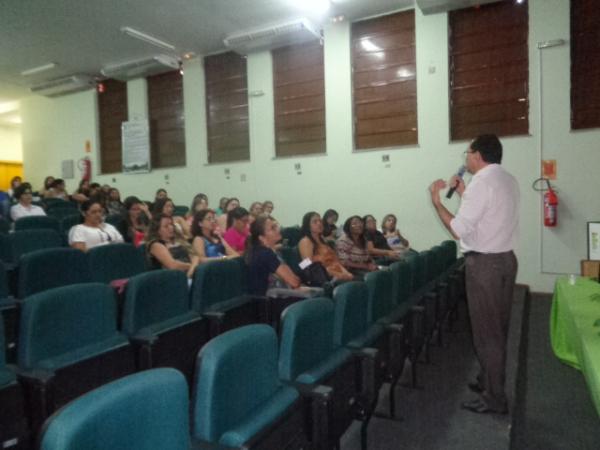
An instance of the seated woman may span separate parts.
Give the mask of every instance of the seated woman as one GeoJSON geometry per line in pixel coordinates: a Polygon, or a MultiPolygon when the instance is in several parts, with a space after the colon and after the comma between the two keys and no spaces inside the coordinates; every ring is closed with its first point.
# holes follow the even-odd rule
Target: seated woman
{"type": "Polygon", "coordinates": [[[125,211],[123,215],[123,218],[117,228],[124,238],[125,242],[130,243],[137,247],[144,239],[147,228],[147,224],[151,221],[151,216],[147,205],[138,198],[134,196],[130,196],[125,199],[124,204],[125,211]]]}
{"type": "Polygon", "coordinates": [[[263,210],[263,213],[267,215],[271,215],[271,214],[274,209],[274,205],[272,201],[268,200],[264,202],[263,202],[262,206],[263,210]]]}
{"type": "Polygon", "coordinates": [[[223,239],[230,245],[232,249],[241,254],[245,251],[247,238],[248,237],[249,213],[245,208],[237,207],[229,212],[227,215],[227,230],[223,235],[223,239]]]}
{"type": "Polygon", "coordinates": [[[192,243],[195,255],[195,261],[200,264],[213,260],[240,256],[237,252],[231,248],[227,242],[216,232],[217,226],[214,210],[204,209],[195,214],[191,227],[191,232],[194,237],[192,243]]]}
{"type": "Polygon", "coordinates": [[[55,180],[56,179],[52,176],[47,176],[44,180],[42,189],[38,191],[38,194],[42,199],[51,198],[50,191],[52,187],[52,185],[55,180]]]}
{"type": "Polygon", "coordinates": [[[197,193],[194,197],[191,205],[186,215],[185,219],[190,227],[190,231],[196,213],[205,209],[208,209],[208,197],[202,193],[197,193]]]}
{"type": "Polygon", "coordinates": [[[59,178],[54,180],[51,184],[50,187],[43,198],[52,198],[61,199],[66,201],[70,200],[70,196],[66,190],[65,181],[59,178]]]}
{"type": "Polygon", "coordinates": [[[150,223],[147,236],[146,245],[146,254],[152,269],[158,269],[163,268],[183,271],[190,277],[192,276],[196,266],[192,261],[192,250],[190,246],[176,240],[173,218],[166,215],[162,214],[154,217],[150,223]]]}
{"type": "Polygon", "coordinates": [[[400,256],[398,251],[393,250],[389,245],[383,233],[378,230],[376,220],[373,215],[367,215],[362,218],[365,225],[365,238],[367,242],[367,249],[370,255],[377,258],[395,259],[399,259],[400,256]]]}
{"type": "Polygon", "coordinates": [[[252,223],[259,215],[263,214],[263,206],[261,202],[253,202],[250,207],[249,214],[250,212],[250,223],[252,223]]]}
{"type": "Polygon", "coordinates": [[[225,206],[229,199],[226,197],[221,197],[219,201],[219,206],[215,211],[216,216],[218,217],[225,213],[225,206]]]}
{"type": "Polygon", "coordinates": [[[101,204],[92,200],[87,200],[81,204],[81,213],[83,217],[83,223],[74,226],[70,229],[68,237],[69,245],[74,248],[81,250],[85,252],[94,247],[116,243],[123,242],[123,237],[115,227],[103,221],[103,208],[101,204]]]}
{"type": "Polygon", "coordinates": [[[113,215],[122,214],[125,212],[125,207],[124,203],[120,200],[120,193],[118,189],[114,188],[109,188],[107,196],[106,208],[109,215],[113,215]]]}
{"type": "Polygon", "coordinates": [[[323,229],[323,224],[320,215],[315,212],[308,212],[303,216],[301,231],[304,237],[299,242],[298,246],[300,255],[302,260],[309,259],[313,262],[319,262],[324,266],[328,274],[333,278],[341,280],[351,280],[355,277],[342,266],[334,250],[327,244],[322,235],[323,229]]]}
{"type": "Polygon", "coordinates": [[[344,233],[336,242],[336,250],[340,261],[346,269],[356,276],[361,277],[367,272],[378,270],[368,252],[366,240],[364,234],[364,225],[362,219],[358,216],[352,216],[345,221],[343,229],[344,233]]]}
{"type": "Polygon", "coordinates": [[[273,219],[268,216],[262,215],[255,220],[250,227],[250,235],[248,239],[248,247],[245,255],[245,259],[248,266],[248,279],[249,293],[255,295],[265,295],[268,289],[278,287],[297,289],[301,287],[300,280],[285,263],[281,262],[274,249],[281,236],[278,225],[273,219]]]}
{"type": "Polygon", "coordinates": [[[10,209],[10,216],[13,221],[15,221],[23,217],[34,216],[45,216],[46,214],[42,208],[32,204],[32,199],[33,199],[31,187],[28,182],[20,184],[14,189],[13,196],[17,202],[10,209]]]}
{"type": "Polygon", "coordinates": [[[190,226],[182,216],[173,216],[175,208],[173,201],[167,197],[162,198],[158,198],[155,202],[152,209],[151,214],[152,217],[163,215],[170,217],[172,217],[175,229],[176,236],[180,239],[191,239],[190,226]]]}
{"type": "Polygon", "coordinates": [[[238,199],[234,197],[228,199],[226,203],[222,214],[217,217],[217,221],[218,227],[222,233],[229,228],[228,223],[228,213],[241,205],[238,199]]]}
{"type": "Polygon", "coordinates": [[[404,253],[410,249],[409,241],[404,238],[396,227],[397,225],[397,217],[393,214],[388,214],[383,218],[382,225],[382,230],[383,234],[387,241],[389,246],[394,249],[400,252],[401,254],[404,253]]]}
{"type": "Polygon", "coordinates": [[[332,209],[325,210],[322,220],[323,226],[323,237],[326,241],[331,242],[335,242],[339,235],[337,228],[336,223],[339,217],[338,212],[332,209]]]}

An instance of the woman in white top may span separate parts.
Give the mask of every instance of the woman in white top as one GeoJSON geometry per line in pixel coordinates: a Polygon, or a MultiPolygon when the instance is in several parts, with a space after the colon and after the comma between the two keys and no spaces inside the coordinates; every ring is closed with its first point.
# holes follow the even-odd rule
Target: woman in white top
{"type": "Polygon", "coordinates": [[[28,183],[24,183],[15,188],[14,192],[14,196],[18,203],[12,206],[10,211],[10,215],[13,221],[15,221],[23,217],[34,216],[46,216],[44,210],[40,207],[32,204],[32,192],[31,187],[28,183]]]}
{"type": "Polygon", "coordinates": [[[107,223],[103,223],[103,207],[99,202],[88,200],[81,204],[81,212],[84,219],[83,223],[72,227],[69,232],[69,245],[74,248],[85,251],[98,246],[116,243],[123,242],[123,237],[115,227],[107,223]]]}

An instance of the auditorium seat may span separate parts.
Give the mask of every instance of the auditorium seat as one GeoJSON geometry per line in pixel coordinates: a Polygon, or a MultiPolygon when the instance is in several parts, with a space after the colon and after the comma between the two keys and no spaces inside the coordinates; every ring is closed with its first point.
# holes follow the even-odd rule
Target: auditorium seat
{"type": "Polygon", "coordinates": [[[196,382],[194,386],[193,405],[193,438],[199,441],[225,446],[229,448],[272,450],[309,448],[309,427],[307,422],[310,417],[299,393],[296,389],[281,382],[278,377],[277,363],[278,345],[275,331],[269,326],[262,324],[245,326],[225,333],[215,338],[203,347],[198,356],[196,382]]]}
{"type": "Polygon", "coordinates": [[[136,349],[137,366],[139,370],[157,367],[173,367],[182,371],[191,384],[196,356],[199,350],[208,340],[208,321],[190,309],[187,277],[183,272],[174,270],[157,270],[140,274],[130,278],[126,291],[122,325],[123,332],[129,336],[136,349]]]}
{"type": "Polygon", "coordinates": [[[116,228],[120,225],[123,220],[123,216],[120,214],[110,214],[105,218],[105,222],[115,227],[116,228]]]}
{"type": "Polygon", "coordinates": [[[283,246],[279,249],[279,253],[283,260],[291,269],[296,275],[300,277],[302,271],[299,265],[301,261],[301,257],[297,246],[291,247],[287,246],[283,246]]]}
{"type": "Polygon", "coordinates": [[[73,203],[67,202],[62,203],[54,204],[48,206],[46,213],[48,216],[53,217],[60,221],[64,218],[75,214],[79,214],[79,210],[77,205],[73,203]]]}
{"type": "Polygon", "coordinates": [[[18,331],[19,304],[11,294],[10,296],[8,276],[4,263],[0,260],[0,314],[2,318],[3,332],[3,343],[5,347],[0,348],[0,352],[5,352],[9,362],[14,362],[16,359],[16,346],[18,331]]]}
{"type": "Polygon", "coordinates": [[[79,212],[75,212],[64,217],[60,221],[60,231],[63,238],[66,244],[68,244],[68,233],[72,227],[82,222],[82,217],[79,212]]]}
{"type": "Polygon", "coordinates": [[[14,227],[15,231],[35,229],[51,229],[58,232],[60,231],[60,226],[59,222],[56,218],[47,216],[28,216],[17,219],[14,227]]]}
{"type": "Polygon", "coordinates": [[[87,253],[71,248],[56,248],[34,251],[22,256],[19,266],[18,289],[18,298],[23,299],[31,295],[51,288],[79,283],[91,282],[91,278],[87,253]]]}
{"type": "Polygon", "coordinates": [[[178,216],[183,217],[188,213],[189,209],[189,207],[182,205],[175,205],[174,207],[173,216],[178,216]]]}
{"type": "MultiPolygon", "coordinates": [[[[324,385],[332,388],[332,412],[333,422],[329,430],[329,446],[339,448],[339,439],[354,419],[366,420],[369,408],[370,395],[376,391],[376,381],[374,375],[377,369],[377,351],[372,349],[351,350],[334,343],[334,306],[331,299],[319,298],[306,300],[292,305],[285,310],[282,316],[282,325],[279,362],[279,375],[282,380],[308,385],[324,385]]],[[[366,445],[365,434],[361,443],[363,450],[366,445]]]]}
{"type": "Polygon", "coordinates": [[[58,248],[63,246],[63,241],[60,235],[57,231],[50,229],[29,229],[27,230],[15,231],[9,235],[11,247],[12,261],[17,264],[22,255],[38,250],[50,248],[58,248]]]}
{"type": "Polygon", "coordinates": [[[92,391],[74,400],[47,420],[40,439],[40,450],[188,450],[190,446],[187,385],[182,374],[173,369],[164,368],[149,370],[124,377],[92,391]]]}
{"type": "Polygon", "coordinates": [[[0,218],[0,234],[8,234],[10,230],[11,226],[9,221],[1,217],[0,218]]]}
{"type": "Polygon", "coordinates": [[[132,244],[124,243],[114,243],[116,244],[105,245],[92,248],[88,252],[89,263],[92,281],[106,283],[119,279],[126,279],[143,272],[145,270],[143,257],[132,244]]]}
{"type": "Polygon", "coordinates": [[[48,415],[74,398],[96,387],[134,371],[135,367],[133,351],[125,335],[117,331],[115,294],[109,286],[98,283],[86,283],[47,290],[28,297],[22,307],[19,332],[18,353],[19,378],[23,382],[31,402],[31,419],[35,431],[48,415]]]}
{"type": "Polygon", "coordinates": [[[282,239],[284,246],[291,247],[296,247],[302,238],[302,233],[300,227],[295,226],[288,227],[282,228],[281,233],[282,239]]]}

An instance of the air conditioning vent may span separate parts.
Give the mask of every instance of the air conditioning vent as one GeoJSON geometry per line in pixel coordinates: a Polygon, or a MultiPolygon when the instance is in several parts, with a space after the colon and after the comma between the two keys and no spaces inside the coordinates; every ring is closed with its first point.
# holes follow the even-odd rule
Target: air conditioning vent
{"type": "Polygon", "coordinates": [[[319,29],[306,19],[302,19],[293,21],[276,24],[265,27],[253,29],[230,35],[224,39],[225,46],[240,54],[247,54],[253,52],[273,49],[292,44],[306,42],[312,40],[319,39],[321,36],[319,29]]]}
{"type": "Polygon", "coordinates": [[[122,81],[126,81],[131,79],[144,77],[174,70],[179,68],[179,60],[174,57],[166,55],[157,55],[152,57],[108,65],[101,70],[102,75],[108,78],[112,78],[122,81]]]}
{"type": "Polygon", "coordinates": [[[424,15],[446,12],[453,10],[460,9],[491,3],[497,2],[500,0],[416,0],[416,5],[420,8],[424,15]]]}
{"type": "Polygon", "coordinates": [[[32,93],[49,97],[56,97],[94,88],[95,86],[95,79],[86,75],[74,75],[68,77],[52,80],[32,86],[30,89],[32,93]]]}

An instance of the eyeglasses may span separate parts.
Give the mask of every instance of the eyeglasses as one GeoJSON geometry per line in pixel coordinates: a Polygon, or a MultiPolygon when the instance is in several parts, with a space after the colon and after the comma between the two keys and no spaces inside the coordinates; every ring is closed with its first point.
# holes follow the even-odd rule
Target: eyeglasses
{"type": "Polygon", "coordinates": [[[476,151],[469,151],[468,149],[463,152],[464,155],[476,153],[476,151]]]}

